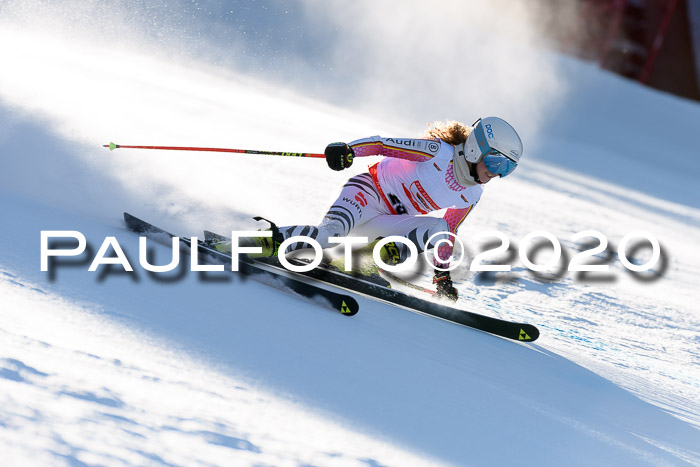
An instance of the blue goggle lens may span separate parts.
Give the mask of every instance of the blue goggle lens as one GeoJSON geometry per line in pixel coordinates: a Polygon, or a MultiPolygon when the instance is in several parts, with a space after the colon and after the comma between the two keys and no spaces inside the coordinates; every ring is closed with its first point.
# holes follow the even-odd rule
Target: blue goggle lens
{"type": "Polygon", "coordinates": [[[486,167],[491,173],[500,175],[501,178],[506,176],[513,172],[517,166],[517,163],[516,163],[501,153],[496,151],[492,151],[483,158],[486,167]]]}

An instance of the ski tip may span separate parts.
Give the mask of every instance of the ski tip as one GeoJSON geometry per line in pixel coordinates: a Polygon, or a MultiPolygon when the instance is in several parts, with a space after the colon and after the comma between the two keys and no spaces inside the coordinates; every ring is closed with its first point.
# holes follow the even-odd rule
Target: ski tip
{"type": "Polygon", "coordinates": [[[535,326],[529,325],[523,325],[520,329],[519,333],[518,340],[522,342],[532,342],[536,340],[539,336],[539,330],[535,326]]]}
{"type": "Polygon", "coordinates": [[[341,314],[345,316],[353,316],[357,314],[359,310],[359,305],[355,299],[351,297],[347,297],[342,300],[342,303],[340,309],[341,314]]]}
{"type": "Polygon", "coordinates": [[[108,143],[110,144],[106,144],[102,146],[110,149],[110,151],[111,151],[115,149],[120,147],[120,146],[112,142],[108,143]]]}

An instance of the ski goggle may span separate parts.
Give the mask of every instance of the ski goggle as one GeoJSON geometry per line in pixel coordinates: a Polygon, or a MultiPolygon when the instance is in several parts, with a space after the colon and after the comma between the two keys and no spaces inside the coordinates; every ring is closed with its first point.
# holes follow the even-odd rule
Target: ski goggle
{"type": "Polygon", "coordinates": [[[500,152],[494,149],[492,149],[484,158],[483,160],[488,171],[494,174],[498,174],[502,178],[513,172],[517,166],[517,163],[500,152]]]}

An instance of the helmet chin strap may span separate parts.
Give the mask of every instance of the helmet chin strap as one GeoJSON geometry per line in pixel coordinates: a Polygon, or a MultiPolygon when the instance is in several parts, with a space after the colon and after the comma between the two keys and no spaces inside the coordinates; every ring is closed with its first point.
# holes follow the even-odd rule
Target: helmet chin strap
{"type": "Polygon", "coordinates": [[[470,163],[470,172],[469,172],[471,176],[476,183],[480,184],[482,183],[479,178],[477,170],[477,164],[479,163],[470,163]]]}
{"type": "Polygon", "coordinates": [[[455,176],[459,184],[466,187],[475,185],[480,183],[478,177],[476,170],[476,163],[470,164],[466,160],[464,152],[465,150],[464,144],[460,144],[455,147],[455,153],[453,157],[455,176]]]}

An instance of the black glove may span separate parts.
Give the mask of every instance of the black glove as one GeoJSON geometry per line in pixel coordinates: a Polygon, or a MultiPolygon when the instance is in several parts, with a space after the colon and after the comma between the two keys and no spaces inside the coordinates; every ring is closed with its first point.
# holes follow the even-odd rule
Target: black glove
{"type": "Polygon", "coordinates": [[[333,170],[338,171],[348,168],[353,164],[354,152],[346,143],[336,142],[337,143],[332,143],[327,146],[324,152],[328,166],[333,170]]]}
{"type": "Polygon", "coordinates": [[[436,292],[435,296],[439,298],[445,298],[451,301],[456,302],[458,299],[458,291],[453,285],[449,271],[441,271],[436,269],[434,278],[432,283],[436,284],[436,292]]]}

